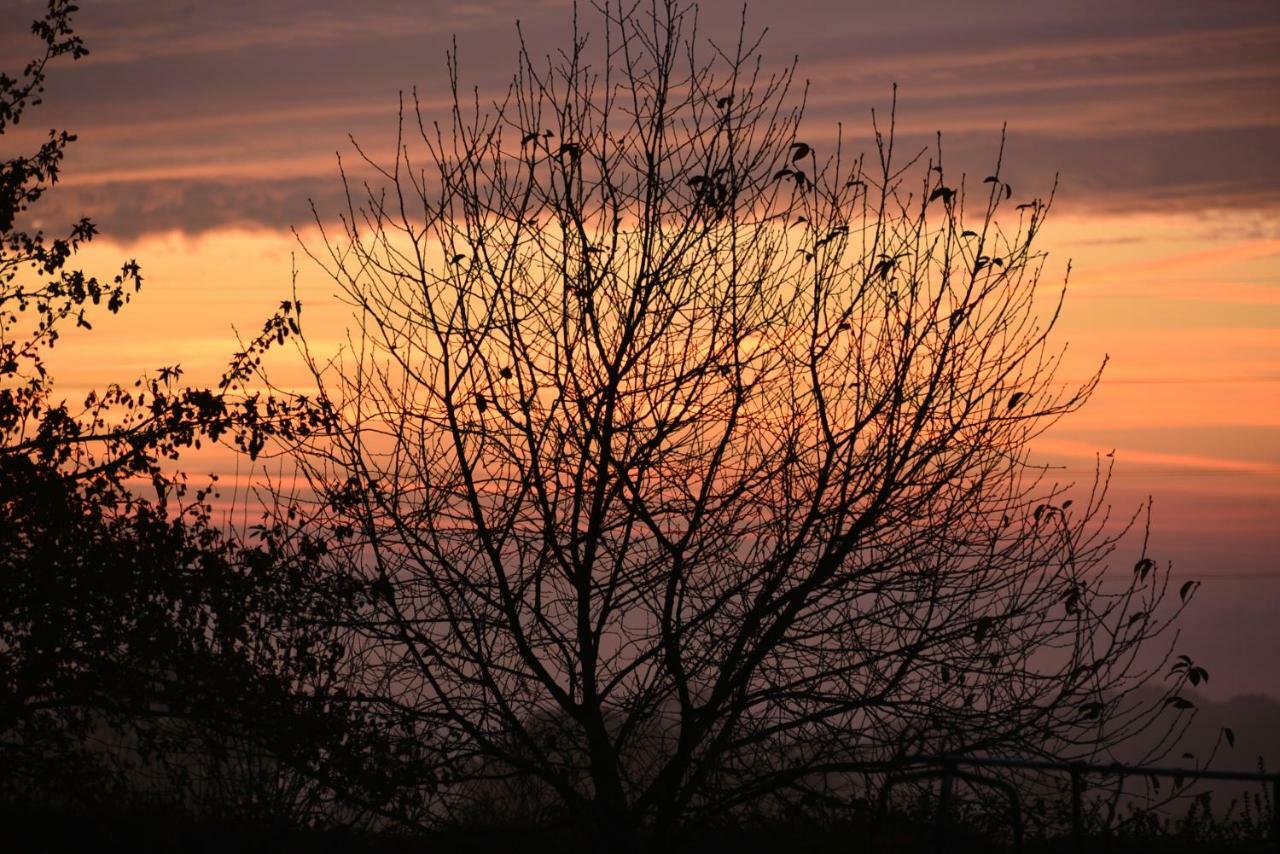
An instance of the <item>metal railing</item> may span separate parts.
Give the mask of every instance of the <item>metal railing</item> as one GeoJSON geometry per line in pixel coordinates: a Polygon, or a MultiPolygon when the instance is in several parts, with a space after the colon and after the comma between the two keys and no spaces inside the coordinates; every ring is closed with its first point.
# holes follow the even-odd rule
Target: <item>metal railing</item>
{"type": "Polygon", "coordinates": [[[877,809],[877,823],[882,821],[887,811],[890,792],[895,785],[933,778],[942,778],[934,830],[937,847],[945,847],[948,837],[948,825],[956,781],[960,781],[1000,792],[1008,799],[1015,850],[1022,850],[1023,826],[1021,800],[1016,787],[1006,780],[982,775],[966,769],[999,768],[1067,773],[1071,782],[1071,844],[1074,851],[1084,851],[1084,820],[1083,811],[1085,779],[1088,775],[1115,776],[1168,777],[1183,781],[1216,780],[1271,784],[1271,822],[1270,835],[1273,846],[1280,852],[1280,772],[1245,772],[1151,766],[1136,766],[1117,763],[1106,764],[948,755],[908,757],[895,764],[895,770],[888,774],[880,791],[877,809]]]}

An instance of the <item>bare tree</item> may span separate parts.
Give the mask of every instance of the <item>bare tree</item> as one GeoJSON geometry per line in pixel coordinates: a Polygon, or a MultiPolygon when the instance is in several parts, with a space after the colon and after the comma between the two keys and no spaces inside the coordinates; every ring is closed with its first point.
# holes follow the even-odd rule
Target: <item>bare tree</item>
{"type": "Polygon", "coordinates": [[[414,103],[402,112],[395,158],[384,164],[360,152],[368,180],[345,180],[351,204],[312,254],[355,310],[348,346],[326,358],[301,345],[332,430],[291,450],[309,486],[291,498],[299,529],[331,532],[326,571],[353,576],[363,590],[344,619],[358,657],[347,691],[432,748],[418,756],[424,820],[451,816],[504,781],[535,781],[549,800],[590,822],[604,845],[745,808],[769,808],[813,790],[841,794],[840,772],[934,750],[1090,756],[1151,719],[1152,708],[1117,714],[1124,694],[1151,676],[1137,654],[1168,622],[1156,614],[1169,582],[1141,547],[1109,581],[1104,571],[1135,516],[1112,520],[1106,494],[1110,465],[1077,491],[1030,461],[1030,442],[1087,400],[1099,377],[1073,387],[1054,378],[1062,353],[1050,339],[1065,289],[1043,295],[1037,238],[1053,198],[1016,197],[998,168],[981,181],[944,171],[941,149],[897,159],[892,116],[877,123],[870,159],[804,139],[793,67],[769,74],[745,25],[727,46],[698,39],[695,8],[659,3],[598,7],[600,42],[578,33],[563,52],[539,61],[523,47],[511,87],[494,103],[466,93],[451,59],[452,114],[435,123],[414,103]]]}

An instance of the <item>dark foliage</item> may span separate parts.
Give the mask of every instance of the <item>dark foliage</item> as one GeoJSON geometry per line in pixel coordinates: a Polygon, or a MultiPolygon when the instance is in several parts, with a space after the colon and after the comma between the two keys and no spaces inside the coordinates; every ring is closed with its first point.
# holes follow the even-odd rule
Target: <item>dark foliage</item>
{"type": "MultiPolygon", "coordinates": [[[[241,813],[311,809],[318,800],[317,785],[283,784],[290,768],[314,766],[325,744],[340,742],[350,715],[347,706],[318,703],[313,697],[333,680],[343,647],[316,625],[333,591],[298,583],[311,550],[304,546],[282,561],[266,535],[251,543],[230,542],[211,518],[213,485],[194,490],[170,466],[182,450],[225,436],[255,456],[266,435],[309,429],[270,401],[231,392],[264,347],[283,338],[288,325],[283,308],[233,361],[217,390],[180,387],[181,367],[166,367],[132,384],[92,393],[77,407],[57,397],[45,358],[68,324],[91,329],[94,311],[119,312],[142,286],[140,266],[127,260],[115,276],[103,280],[70,266],[77,250],[97,233],[87,217],[56,238],[23,227],[31,209],[56,183],[72,134],[55,130],[35,153],[0,162],[0,796],[9,806],[61,804],[68,809],[153,796],[213,810],[233,805],[241,813]]],[[[0,74],[0,134],[41,101],[48,63],[88,53],[69,23],[75,5],[55,0],[31,28],[44,49],[16,78],[0,74]]]]}

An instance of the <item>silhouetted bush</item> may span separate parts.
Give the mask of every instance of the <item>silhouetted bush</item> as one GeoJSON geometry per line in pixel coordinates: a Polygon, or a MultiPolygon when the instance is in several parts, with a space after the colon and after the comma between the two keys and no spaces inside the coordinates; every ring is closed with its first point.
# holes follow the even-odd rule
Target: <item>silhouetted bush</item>
{"type": "MultiPolygon", "coordinates": [[[[68,324],[91,329],[95,311],[119,312],[143,284],[139,265],[131,259],[109,280],[70,267],[78,249],[97,234],[87,217],[56,239],[26,227],[31,208],[56,184],[72,134],[56,130],[34,153],[0,162],[0,800],[11,809],[109,809],[157,800],[199,813],[234,810],[250,818],[254,804],[291,820],[313,819],[324,800],[314,776],[293,774],[340,734],[351,712],[298,697],[301,689],[329,684],[343,648],[333,633],[317,628],[333,591],[297,583],[306,547],[283,560],[267,539],[235,543],[211,520],[213,484],[193,491],[172,465],[180,451],[226,435],[249,449],[288,418],[277,410],[259,415],[256,400],[229,397],[243,364],[279,332],[277,318],[234,360],[218,389],[183,388],[179,366],[167,367],[132,384],[90,393],[78,407],[58,397],[45,358],[68,324]]],[[[44,50],[15,77],[0,74],[0,135],[40,102],[48,63],[88,52],[69,22],[76,7],[65,0],[53,0],[32,27],[44,50]]],[[[344,812],[325,806],[335,822],[344,812]]]]}

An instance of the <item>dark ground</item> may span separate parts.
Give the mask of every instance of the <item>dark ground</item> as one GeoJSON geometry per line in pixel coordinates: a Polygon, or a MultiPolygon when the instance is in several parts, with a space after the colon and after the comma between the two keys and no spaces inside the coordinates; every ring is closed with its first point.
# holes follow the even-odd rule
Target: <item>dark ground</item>
{"type": "MultiPolygon", "coordinates": [[[[159,815],[117,813],[92,815],[26,813],[0,812],[0,850],[17,853],[39,852],[124,851],[193,854],[252,851],[288,854],[295,852],[377,854],[510,851],[567,854],[588,848],[570,832],[551,828],[508,827],[414,836],[367,836],[335,831],[310,831],[260,825],[215,824],[159,815]]],[[[660,842],[650,840],[639,850],[666,854],[719,851],[749,854],[780,851],[789,854],[834,854],[840,852],[1012,851],[1011,845],[958,830],[944,849],[933,837],[930,828],[917,822],[890,821],[874,839],[868,826],[823,827],[785,824],[725,829],[660,842]]],[[[1280,847],[1263,841],[1230,842],[1163,836],[1141,839],[1087,838],[1080,851],[1128,853],[1146,852],[1276,852],[1280,847]]],[[[1024,852],[1068,852],[1074,850],[1066,840],[1027,842],[1024,852]]]]}

